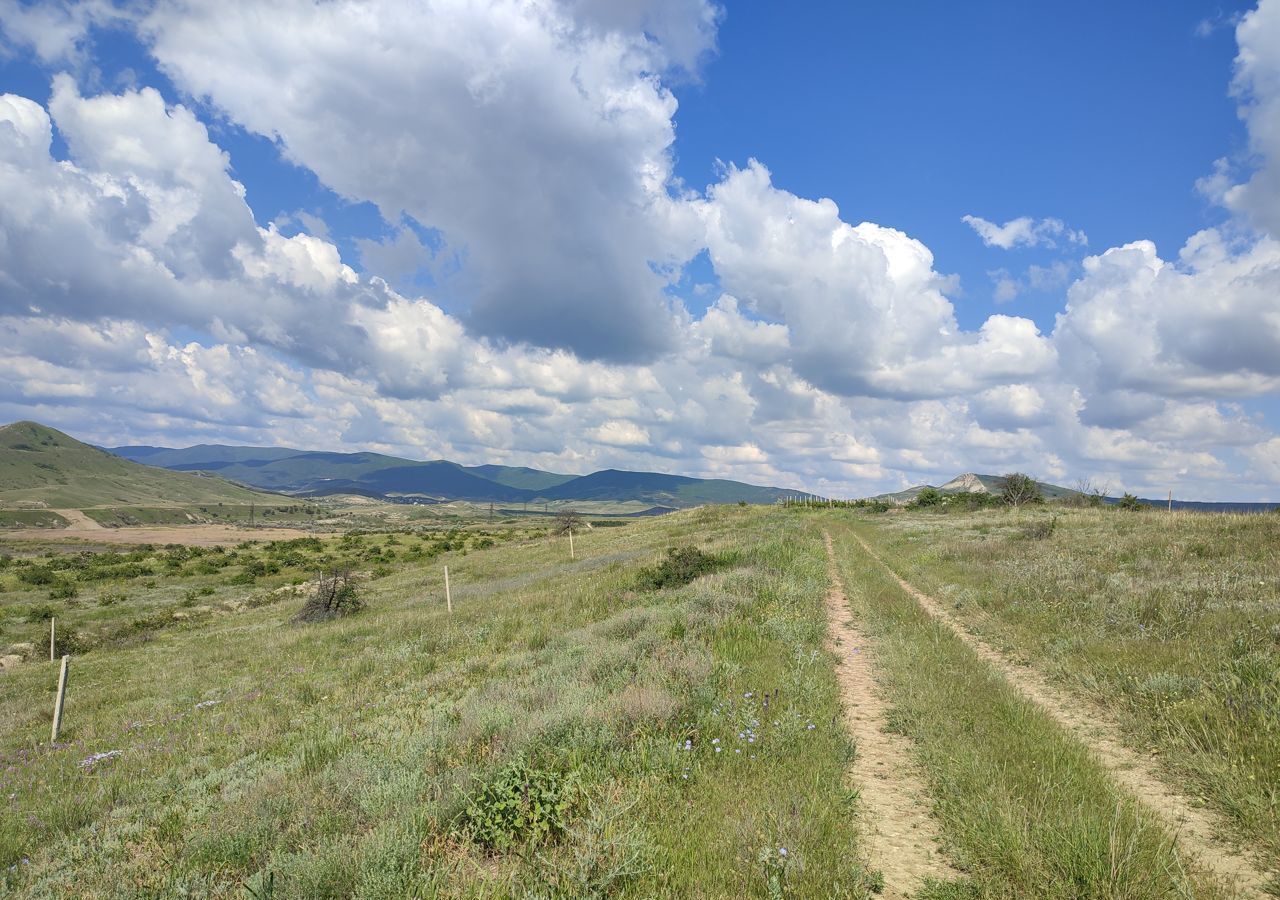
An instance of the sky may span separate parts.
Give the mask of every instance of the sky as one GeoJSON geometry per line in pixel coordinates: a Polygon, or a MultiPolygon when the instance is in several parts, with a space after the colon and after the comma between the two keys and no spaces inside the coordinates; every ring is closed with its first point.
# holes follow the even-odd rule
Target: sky
{"type": "Polygon", "coordinates": [[[582,473],[612,467],[742,479],[848,498],[962,474],[1025,471],[1050,482],[1196,500],[1280,500],[1280,0],[1213,2],[738,3],[707,0],[311,0],[188,2],[169,0],[0,1],[0,420],[35,419],[100,445],[228,443],[379,452],[582,473]]]}

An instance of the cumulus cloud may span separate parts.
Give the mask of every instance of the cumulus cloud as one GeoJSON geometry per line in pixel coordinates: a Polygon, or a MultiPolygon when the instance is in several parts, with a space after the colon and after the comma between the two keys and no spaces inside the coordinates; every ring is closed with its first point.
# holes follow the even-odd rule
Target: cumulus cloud
{"type": "Polygon", "coordinates": [[[1273,235],[1280,235],[1280,3],[1275,0],[1261,0],[1256,8],[1242,18],[1236,28],[1238,48],[1232,92],[1240,103],[1240,113],[1247,126],[1250,148],[1258,163],[1247,182],[1223,188],[1223,171],[1219,168],[1205,185],[1206,190],[1219,192],[1227,206],[1244,214],[1259,228],[1273,235]]]}
{"type": "Polygon", "coordinates": [[[1062,220],[1054,218],[1034,219],[1030,217],[1019,217],[1000,225],[977,216],[965,215],[961,219],[978,234],[986,246],[1009,250],[1019,246],[1032,247],[1040,246],[1054,248],[1058,246],[1060,241],[1071,246],[1082,246],[1087,244],[1087,236],[1083,231],[1070,229],[1062,220]]]}
{"type": "MultiPolygon", "coordinates": [[[[702,0],[475,2],[367,5],[290,0],[269,6],[245,2],[22,7],[3,29],[46,59],[69,60],[83,49],[86,29],[110,16],[129,16],[186,100],[174,106],[149,87],[94,95],[83,78],[56,77],[47,109],[24,97],[0,96],[0,414],[42,418],[104,442],[228,440],[391,452],[582,471],[609,466],[684,471],[852,494],[973,470],[1028,469],[1048,478],[1090,473],[1132,489],[1193,478],[1208,494],[1259,489],[1276,457],[1270,432],[1233,402],[1280,388],[1280,250],[1272,237],[1211,230],[1192,236],[1173,261],[1142,240],[1088,257],[1050,334],[1021,316],[997,315],[963,329],[929,247],[897,229],[844,217],[835,203],[782,191],[761,162],[729,167],[702,193],[673,179],[673,77],[691,77],[714,47],[718,8],[702,0]],[[264,136],[344,198],[375,202],[388,224],[384,238],[355,241],[361,274],[310,212],[261,228],[201,116],[210,112],[264,136]],[[691,313],[664,290],[704,248],[723,291],[700,316],[691,313]],[[55,126],[70,158],[52,156],[55,126]]],[[[1260,163],[1243,185],[1229,166],[1206,188],[1266,229],[1271,104],[1280,91],[1261,61],[1276,0],[1267,0],[1242,28],[1236,86],[1260,163]]],[[[1076,248],[1086,237],[1057,219],[1018,218],[1003,224],[965,217],[988,246],[1076,248]]],[[[1062,262],[997,273],[997,294],[1061,290],[1081,269],[1062,262]]]]}
{"type": "Polygon", "coordinates": [[[441,233],[451,249],[467,258],[466,274],[444,286],[470,307],[469,326],[478,334],[572,349],[581,356],[622,360],[648,359],[670,347],[676,330],[659,272],[681,264],[696,251],[695,224],[671,179],[676,100],[655,74],[674,61],[689,66],[710,44],[716,14],[710,5],[686,0],[631,4],[584,0],[567,8],[551,2],[441,0],[380,7],[376,16],[360,4],[295,0],[269,5],[242,0],[226,3],[160,3],[140,23],[162,68],[184,92],[207,99],[242,126],[278,141],[284,153],[346,198],[373,201],[391,223],[405,213],[441,233]]]}

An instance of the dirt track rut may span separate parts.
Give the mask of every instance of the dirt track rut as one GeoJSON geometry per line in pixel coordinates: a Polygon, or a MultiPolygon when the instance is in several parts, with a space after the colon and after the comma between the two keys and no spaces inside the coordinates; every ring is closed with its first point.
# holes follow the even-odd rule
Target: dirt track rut
{"type": "Polygon", "coordinates": [[[995,668],[1025,696],[1090,749],[1110,774],[1174,833],[1180,847],[1242,897],[1261,897],[1269,876],[1251,863],[1248,858],[1222,841],[1217,835],[1228,833],[1224,822],[1209,810],[1192,807],[1187,798],[1169,789],[1146,759],[1123,744],[1117,727],[1100,708],[1091,708],[1086,702],[1065,696],[1033,670],[1012,665],[1003,655],[969,632],[934,599],[898,575],[859,534],[853,535],[866,553],[886,571],[931,616],[951,629],[966,645],[995,668]]]}
{"type": "Polygon", "coordinates": [[[925,786],[915,769],[906,739],[885,731],[886,705],[876,689],[872,648],[852,624],[829,533],[824,533],[831,586],[826,602],[829,638],[838,659],[837,670],[847,725],[856,742],[857,752],[852,771],[866,815],[862,821],[870,865],[884,873],[884,898],[909,898],[922,886],[926,877],[947,881],[959,876],[938,851],[938,829],[930,815],[925,786]]]}

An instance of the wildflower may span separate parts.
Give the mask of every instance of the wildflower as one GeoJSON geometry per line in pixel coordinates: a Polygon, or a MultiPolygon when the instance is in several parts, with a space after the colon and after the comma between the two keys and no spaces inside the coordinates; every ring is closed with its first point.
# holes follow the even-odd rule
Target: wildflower
{"type": "Polygon", "coordinates": [[[784,847],[780,847],[778,852],[781,857],[785,857],[788,856],[788,850],[784,847]]]}
{"type": "Polygon", "coordinates": [[[717,746],[720,742],[720,738],[716,738],[712,740],[712,744],[717,746]]]}
{"type": "Polygon", "coordinates": [[[807,724],[807,730],[814,730],[816,726],[812,723],[811,722],[807,724]]]}
{"type": "Polygon", "coordinates": [[[720,753],[722,750],[722,748],[718,746],[714,748],[716,753],[720,753]]]}
{"type": "Polygon", "coordinates": [[[111,760],[121,755],[123,751],[117,750],[104,751],[106,752],[94,753],[79,763],[80,767],[86,769],[90,769],[95,765],[100,762],[111,760]]]}

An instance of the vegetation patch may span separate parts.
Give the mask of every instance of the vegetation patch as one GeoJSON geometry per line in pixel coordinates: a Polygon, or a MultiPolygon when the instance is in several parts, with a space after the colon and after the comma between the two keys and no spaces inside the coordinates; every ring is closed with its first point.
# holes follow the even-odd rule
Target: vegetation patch
{"type": "Polygon", "coordinates": [[[578,783],[574,775],[535,767],[519,759],[506,765],[476,791],[469,800],[461,820],[460,833],[488,851],[505,852],[517,847],[535,846],[558,839],[567,831],[574,807],[580,799],[578,783]]]}
{"type": "Polygon", "coordinates": [[[361,596],[356,578],[350,570],[335,570],[321,576],[306,603],[293,620],[297,623],[322,622],[351,615],[364,609],[365,603],[361,596]]]}
{"type": "Polygon", "coordinates": [[[635,580],[637,590],[652,591],[683,586],[704,575],[729,567],[739,560],[730,554],[711,554],[692,546],[667,548],[665,557],[658,565],[642,569],[635,580]]]}

